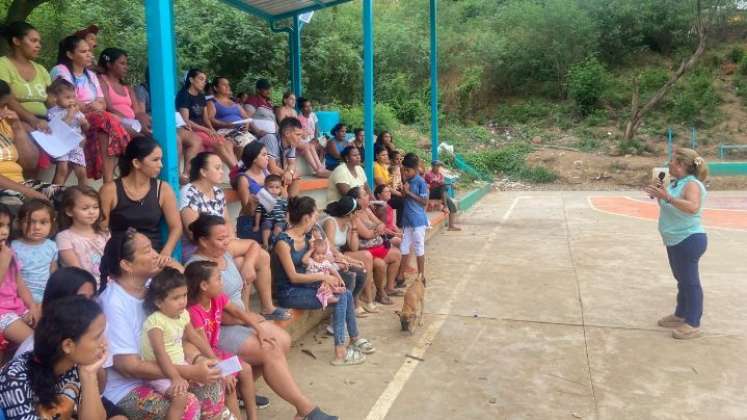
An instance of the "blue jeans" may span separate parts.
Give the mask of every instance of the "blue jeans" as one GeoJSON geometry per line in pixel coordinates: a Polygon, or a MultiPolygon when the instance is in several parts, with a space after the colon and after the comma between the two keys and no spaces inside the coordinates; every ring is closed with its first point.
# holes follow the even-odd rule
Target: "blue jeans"
{"type": "Polygon", "coordinates": [[[703,293],[700,281],[698,265],[700,258],[707,249],[707,236],[703,233],[697,233],[689,236],[684,240],[676,245],[667,247],[667,254],[672,272],[677,282],[678,289],[675,316],[685,319],[686,323],[693,327],[699,327],[703,309],[703,293]]]}
{"type": "Polygon", "coordinates": [[[366,281],[366,274],[364,270],[356,268],[352,268],[346,272],[340,272],[341,277],[345,284],[346,288],[352,292],[353,297],[357,297],[362,291],[366,281]]]}
{"type": "MultiPolygon", "coordinates": [[[[344,345],[345,339],[345,329],[347,325],[347,332],[350,337],[357,337],[359,334],[355,314],[353,293],[349,289],[338,296],[339,300],[334,306],[333,323],[335,342],[336,346],[344,345]]],[[[317,309],[321,309],[322,305],[316,297],[317,287],[295,287],[291,286],[279,292],[277,298],[279,304],[283,307],[310,310],[317,309]]]]}

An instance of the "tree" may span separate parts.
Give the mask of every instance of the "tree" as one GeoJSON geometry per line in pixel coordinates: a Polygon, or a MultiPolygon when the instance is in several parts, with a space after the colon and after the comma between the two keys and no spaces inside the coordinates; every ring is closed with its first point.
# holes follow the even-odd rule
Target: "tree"
{"type": "MultiPolygon", "coordinates": [[[[643,107],[640,107],[640,99],[639,78],[633,79],[634,89],[631,105],[631,115],[626,127],[623,138],[628,141],[634,137],[641,125],[646,114],[654,108],[673,88],[686,72],[692,68],[703,54],[706,47],[706,24],[704,20],[701,0],[696,0],[695,4],[696,10],[696,15],[693,30],[697,33],[698,39],[698,44],[692,55],[688,58],[683,60],[678,68],[663,85],[655,93],[646,103],[643,107]]],[[[714,18],[718,19],[723,12],[723,5],[724,1],[713,1],[709,8],[714,12],[714,18]]]]}
{"type": "Polygon", "coordinates": [[[5,20],[5,23],[9,23],[17,21],[23,21],[29,16],[34,9],[42,4],[51,1],[49,0],[13,0],[8,9],[5,20]]]}

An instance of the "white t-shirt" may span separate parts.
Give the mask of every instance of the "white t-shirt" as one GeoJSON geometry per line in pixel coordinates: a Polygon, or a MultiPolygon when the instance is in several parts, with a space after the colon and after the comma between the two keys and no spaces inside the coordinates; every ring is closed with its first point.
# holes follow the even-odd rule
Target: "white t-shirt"
{"type": "Polygon", "coordinates": [[[328,202],[336,201],[341,198],[341,194],[337,188],[336,184],[341,183],[349,185],[351,188],[364,186],[367,182],[367,179],[363,168],[359,165],[355,167],[356,173],[356,177],[351,173],[346,164],[342,163],[336,167],[330,176],[328,185],[327,198],[328,202]]]}
{"type": "MultiPolygon", "coordinates": [[[[140,338],[143,325],[146,315],[142,305],[144,301],[129,294],[115,282],[110,280],[106,288],[99,296],[99,300],[107,320],[107,335],[109,351],[112,358],[117,355],[140,355],[140,338]]],[[[127,378],[122,375],[112,366],[107,368],[107,381],[104,396],[116,404],[128,393],[136,387],[144,383],[144,380],[127,378]]]]}

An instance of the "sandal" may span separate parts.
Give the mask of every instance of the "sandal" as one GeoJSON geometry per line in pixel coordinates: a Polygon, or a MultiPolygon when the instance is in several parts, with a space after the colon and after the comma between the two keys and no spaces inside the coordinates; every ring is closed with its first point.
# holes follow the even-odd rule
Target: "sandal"
{"type": "Polygon", "coordinates": [[[380,311],[373,302],[369,302],[371,303],[364,303],[359,307],[362,307],[364,311],[368,312],[369,313],[379,313],[380,311]]]}
{"type": "Polygon", "coordinates": [[[305,416],[304,416],[302,420],[338,420],[338,417],[330,415],[324,412],[317,406],[310,412],[305,416]]]}
{"type": "Polygon", "coordinates": [[[390,291],[388,289],[386,292],[388,296],[399,297],[404,296],[405,292],[403,290],[399,289],[394,289],[390,291]]]}
{"type": "Polygon", "coordinates": [[[289,310],[281,307],[276,307],[272,313],[268,314],[261,314],[267,320],[279,321],[290,320],[291,318],[291,314],[289,310]]]}
{"type": "Polygon", "coordinates": [[[365,355],[353,346],[347,348],[345,356],[342,360],[335,359],[329,362],[330,364],[337,367],[342,366],[347,366],[358,365],[364,363],[366,359],[365,355]]]}
{"type": "Polygon", "coordinates": [[[357,318],[365,318],[368,316],[368,312],[364,310],[365,309],[361,306],[359,306],[359,307],[355,309],[355,314],[357,318]]]}
{"type": "Polygon", "coordinates": [[[365,338],[359,338],[351,345],[357,350],[364,354],[371,354],[376,352],[376,348],[365,338]]]}

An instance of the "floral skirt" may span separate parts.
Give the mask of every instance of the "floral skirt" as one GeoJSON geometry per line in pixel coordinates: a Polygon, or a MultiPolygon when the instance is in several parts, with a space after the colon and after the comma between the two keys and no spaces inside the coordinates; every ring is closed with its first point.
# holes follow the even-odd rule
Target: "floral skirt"
{"type": "MultiPolygon", "coordinates": [[[[146,385],[141,385],[129,392],[117,405],[126,412],[127,418],[131,420],[153,420],[165,418],[170,403],[168,398],[146,385]]],[[[194,385],[190,387],[183,419],[188,420],[207,420],[220,419],[225,408],[224,403],[224,382],[219,382],[214,384],[198,386],[194,385]]]]}
{"type": "Polygon", "coordinates": [[[130,136],[123,127],[119,119],[111,113],[105,112],[91,112],[85,115],[90,125],[89,129],[86,133],[86,140],[84,150],[88,178],[97,179],[102,178],[103,162],[105,156],[113,157],[120,156],[124,151],[130,140],[130,136]],[[98,138],[99,134],[105,134],[108,138],[108,142],[107,149],[103,151],[98,138]]]}

